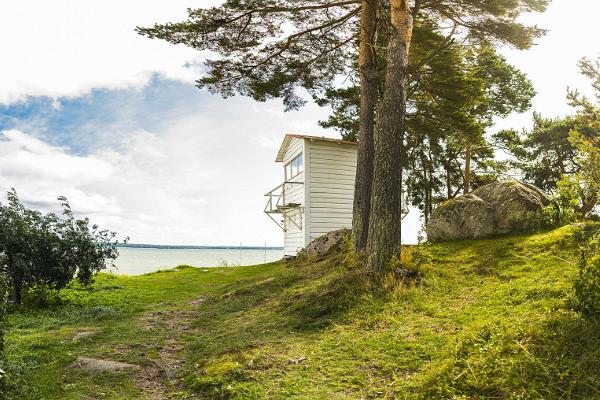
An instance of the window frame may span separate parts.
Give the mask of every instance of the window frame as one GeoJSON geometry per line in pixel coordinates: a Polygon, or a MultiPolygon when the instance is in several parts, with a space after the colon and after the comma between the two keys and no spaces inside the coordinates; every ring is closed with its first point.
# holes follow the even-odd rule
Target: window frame
{"type": "Polygon", "coordinates": [[[304,162],[303,151],[296,156],[289,162],[284,166],[285,180],[288,181],[296,177],[304,172],[304,162]]]}

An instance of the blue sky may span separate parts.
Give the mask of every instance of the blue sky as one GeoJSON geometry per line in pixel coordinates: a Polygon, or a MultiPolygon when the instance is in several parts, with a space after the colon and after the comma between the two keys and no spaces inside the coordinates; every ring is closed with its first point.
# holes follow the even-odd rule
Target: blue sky
{"type": "Polygon", "coordinates": [[[135,130],[162,131],[170,120],[175,117],[192,113],[203,113],[204,100],[211,95],[200,91],[190,83],[162,78],[155,74],[144,87],[129,89],[94,89],[86,95],[68,98],[63,97],[53,98],[46,96],[30,97],[23,101],[7,105],[0,105],[0,130],[17,129],[27,132],[51,144],[66,147],[75,154],[87,154],[105,146],[116,146],[122,137],[135,130]]]}
{"type": "MultiPolygon", "coordinates": [[[[56,196],[66,195],[77,212],[140,243],[224,245],[242,243],[246,245],[282,244],[282,233],[263,213],[264,193],[281,183],[281,166],[274,163],[275,153],[284,133],[303,133],[336,137],[336,133],[321,129],[316,122],[328,113],[311,103],[297,112],[284,113],[280,102],[257,103],[241,96],[225,100],[194,87],[205,55],[186,48],[140,37],[134,31],[135,26],[184,19],[186,8],[217,4],[220,0],[127,0],[52,1],[24,0],[0,3],[0,37],[20,39],[4,40],[0,76],[0,192],[15,187],[24,201],[45,209],[57,207],[56,196]]],[[[578,75],[577,60],[583,56],[597,56],[600,51],[600,27],[595,21],[600,12],[600,3],[592,0],[555,0],[547,13],[523,18],[551,30],[533,49],[525,52],[503,49],[510,62],[528,73],[539,93],[532,108],[554,118],[570,112],[565,100],[566,86],[585,88],[587,82],[578,75]]],[[[494,129],[529,126],[532,112],[498,121],[494,129]]],[[[418,216],[412,214],[404,224],[405,240],[413,241],[419,228],[418,216]]]]}

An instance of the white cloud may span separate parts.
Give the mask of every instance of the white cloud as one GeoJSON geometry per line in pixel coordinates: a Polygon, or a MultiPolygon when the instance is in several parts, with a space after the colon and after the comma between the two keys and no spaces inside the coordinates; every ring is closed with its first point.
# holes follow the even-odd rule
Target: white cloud
{"type": "Polygon", "coordinates": [[[155,72],[168,78],[193,81],[198,72],[192,66],[200,53],[182,46],[174,46],[158,40],[151,40],[137,35],[133,29],[137,26],[149,26],[156,23],[185,19],[187,7],[203,7],[218,3],[218,0],[172,0],[168,1],[150,0],[91,0],[87,1],[65,0],[42,1],[34,0],[0,1],[0,35],[2,39],[2,61],[0,65],[0,104],[7,104],[33,96],[43,95],[53,97],[82,95],[95,88],[129,88],[144,86],[155,72]]]}
{"type": "Polygon", "coordinates": [[[3,131],[3,139],[0,143],[0,174],[7,179],[14,177],[25,178],[40,181],[39,184],[43,184],[44,180],[51,179],[56,182],[68,184],[77,179],[77,184],[90,184],[107,178],[113,171],[111,164],[92,156],[86,158],[69,155],[63,149],[49,145],[38,139],[16,130],[3,131]]]}
{"type": "Polygon", "coordinates": [[[103,148],[84,156],[72,155],[68,149],[50,145],[25,132],[13,130],[2,132],[0,143],[0,191],[15,187],[22,198],[33,206],[45,209],[57,205],[56,196],[67,195],[76,214],[89,216],[95,223],[131,237],[132,242],[177,244],[235,245],[241,242],[248,245],[281,244],[284,235],[262,212],[265,204],[264,193],[282,181],[282,166],[273,162],[276,151],[273,146],[281,141],[284,132],[296,132],[302,127],[313,133],[323,133],[315,123],[324,116],[327,111],[310,105],[300,113],[284,113],[277,101],[265,104],[271,111],[267,113],[256,112],[253,100],[238,97],[227,100],[208,96],[201,106],[202,111],[172,116],[160,131],[152,132],[138,130],[127,134],[114,148],[103,148]]]}

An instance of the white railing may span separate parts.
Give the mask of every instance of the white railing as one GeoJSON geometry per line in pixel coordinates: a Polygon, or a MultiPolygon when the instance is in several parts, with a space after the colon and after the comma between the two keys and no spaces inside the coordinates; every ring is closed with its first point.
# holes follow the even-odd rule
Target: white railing
{"type": "MultiPolygon", "coordinates": [[[[286,231],[286,219],[288,219],[287,212],[300,209],[301,204],[289,203],[286,200],[286,185],[303,185],[303,182],[298,182],[286,181],[264,195],[268,198],[264,211],[266,215],[283,230],[286,231]],[[284,218],[283,223],[275,219],[272,214],[282,214],[284,218]]],[[[293,219],[289,219],[302,230],[301,223],[299,224],[293,219]]]]}

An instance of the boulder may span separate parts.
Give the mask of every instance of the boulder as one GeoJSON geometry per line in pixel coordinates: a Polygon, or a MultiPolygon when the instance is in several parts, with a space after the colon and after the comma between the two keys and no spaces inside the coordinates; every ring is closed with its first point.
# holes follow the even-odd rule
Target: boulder
{"type": "Polygon", "coordinates": [[[540,228],[540,218],[542,209],[551,204],[551,199],[543,192],[538,188],[534,186],[515,181],[509,181],[507,182],[496,182],[481,187],[474,191],[473,194],[490,204],[494,208],[495,226],[496,234],[502,234],[514,232],[526,232],[540,228]]]}
{"type": "Polygon", "coordinates": [[[427,235],[429,240],[434,241],[441,241],[474,238],[483,238],[494,234],[494,223],[492,207],[486,202],[478,197],[471,194],[467,194],[446,202],[437,207],[433,213],[427,228],[427,235]]]}
{"type": "Polygon", "coordinates": [[[330,254],[335,251],[337,251],[345,235],[351,233],[346,229],[342,229],[338,230],[332,231],[312,241],[304,248],[303,253],[310,258],[314,258],[319,259],[330,254]]]}
{"type": "Polygon", "coordinates": [[[515,181],[506,182],[496,182],[483,186],[472,193],[455,198],[444,203],[434,210],[427,228],[428,239],[432,241],[445,241],[461,239],[474,239],[509,233],[525,232],[537,229],[541,226],[541,210],[552,202],[546,194],[536,187],[515,181]]]}

